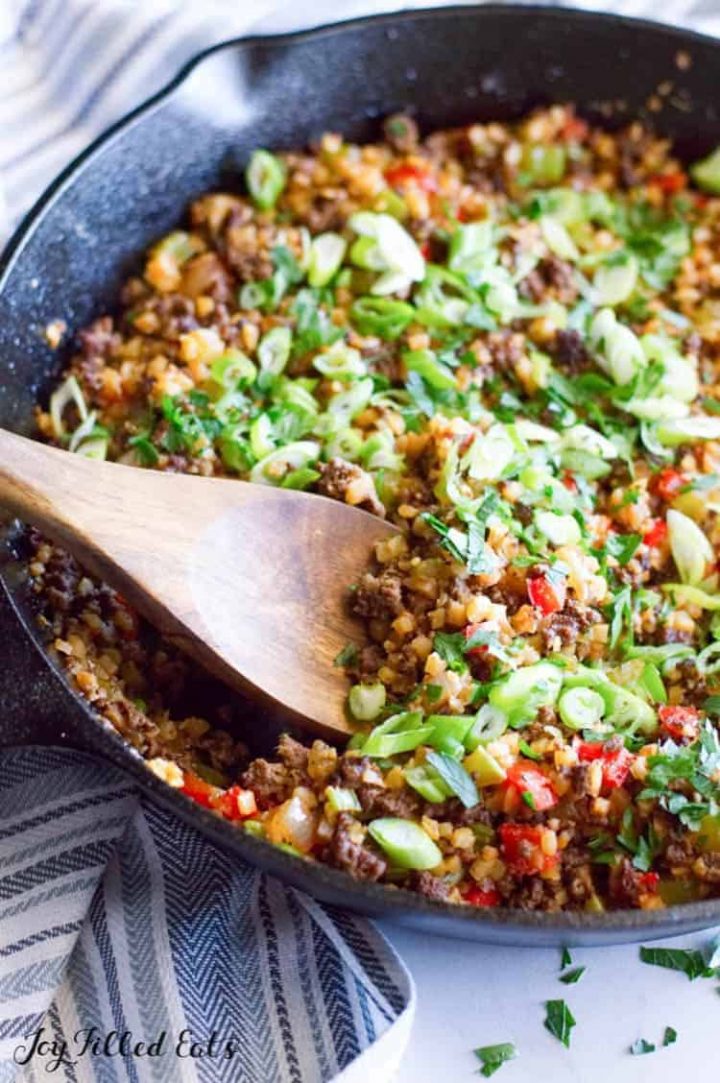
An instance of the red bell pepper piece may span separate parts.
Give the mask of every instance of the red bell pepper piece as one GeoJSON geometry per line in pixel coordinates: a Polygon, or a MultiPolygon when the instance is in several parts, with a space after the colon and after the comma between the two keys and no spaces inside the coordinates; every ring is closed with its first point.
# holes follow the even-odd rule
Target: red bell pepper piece
{"type": "Polygon", "coordinates": [[[476,885],[472,885],[463,895],[464,901],[471,905],[482,908],[489,908],[498,906],[501,902],[501,897],[499,893],[496,889],[484,889],[476,885]]]}
{"type": "Polygon", "coordinates": [[[193,772],[189,771],[185,771],[183,784],[181,791],[198,803],[204,807],[209,808],[214,807],[214,800],[217,796],[219,792],[218,788],[208,783],[193,772]]]}
{"type": "Polygon", "coordinates": [[[552,783],[546,774],[539,768],[533,765],[518,761],[507,770],[507,776],[503,786],[507,789],[515,790],[521,799],[525,801],[532,810],[539,811],[544,811],[553,807],[557,803],[558,798],[552,783]]]}
{"type": "Polygon", "coordinates": [[[647,546],[655,548],[659,547],[666,541],[668,530],[666,520],[663,518],[654,519],[653,525],[647,530],[643,536],[643,541],[647,546]]]}
{"type": "Polygon", "coordinates": [[[500,825],[499,831],[502,859],[511,870],[518,875],[531,875],[550,872],[557,864],[557,854],[546,854],[542,848],[544,834],[548,829],[540,826],[507,822],[500,825]]]}
{"type": "Polygon", "coordinates": [[[679,471],[672,467],[666,467],[653,477],[651,484],[651,488],[664,502],[670,502],[675,499],[686,483],[686,479],[679,471]]]}
{"type": "Polygon", "coordinates": [[[400,188],[410,185],[414,185],[429,193],[437,191],[437,184],[435,179],[429,171],[427,166],[411,163],[400,163],[385,170],[385,179],[392,188],[400,188]]]}
{"type": "Polygon", "coordinates": [[[229,788],[226,792],[221,794],[216,801],[215,806],[225,818],[231,821],[240,821],[254,816],[257,811],[257,806],[255,796],[253,792],[235,785],[229,788]]]}
{"type": "Polygon", "coordinates": [[[692,706],[677,706],[664,705],[658,708],[658,715],[663,732],[676,741],[694,741],[698,737],[700,726],[700,712],[692,706]]]}
{"type": "Polygon", "coordinates": [[[559,579],[551,579],[541,574],[527,579],[527,589],[528,597],[532,605],[540,610],[544,617],[560,610],[564,607],[566,599],[566,588],[564,582],[559,579]]]}
{"type": "Polygon", "coordinates": [[[653,871],[649,871],[641,875],[638,880],[638,883],[643,893],[655,893],[658,887],[660,878],[659,874],[653,871]]]}
{"type": "Polygon", "coordinates": [[[649,177],[647,183],[659,187],[664,194],[668,195],[675,194],[685,189],[687,185],[687,175],[680,170],[665,174],[659,174],[649,177]]]}
{"type": "MultiPolygon", "coordinates": [[[[474,658],[472,657],[479,658],[486,654],[488,649],[487,645],[481,644],[467,651],[467,657],[474,658]]],[[[466,626],[464,630],[464,634],[466,641],[471,639],[472,637],[480,627],[480,623],[473,623],[466,626]]]]}
{"type": "Polygon", "coordinates": [[[579,760],[584,763],[598,760],[602,761],[602,787],[604,791],[611,790],[622,786],[626,779],[633,761],[634,757],[624,746],[609,748],[599,742],[579,742],[577,747],[579,760]]]}

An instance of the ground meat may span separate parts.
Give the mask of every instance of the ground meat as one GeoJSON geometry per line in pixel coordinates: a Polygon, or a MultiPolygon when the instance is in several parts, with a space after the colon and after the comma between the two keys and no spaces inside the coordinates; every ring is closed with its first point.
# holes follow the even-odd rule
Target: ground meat
{"type": "Polygon", "coordinates": [[[383,857],[363,844],[357,842],[351,837],[350,830],[355,821],[350,813],[341,813],[338,817],[334,833],[329,848],[329,856],[332,864],[348,872],[357,880],[377,881],[383,877],[387,869],[387,863],[383,857]]]}
{"type": "Polygon", "coordinates": [[[309,749],[288,734],[284,734],[279,738],[278,749],[278,755],[286,767],[296,775],[306,776],[309,754],[309,749]]]}
{"type": "Polygon", "coordinates": [[[585,605],[574,599],[570,599],[563,609],[546,617],[540,622],[539,629],[542,638],[543,646],[546,651],[551,651],[553,642],[559,637],[564,646],[568,646],[574,643],[583,631],[603,618],[594,608],[585,605]]]}
{"type": "Polygon", "coordinates": [[[317,491],[321,494],[340,501],[352,503],[382,518],[385,518],[385,509],[377,495],[372,477],[358,466],[339,457],[334,457],[327,463],[319,465],[321,476],[317,483],[317,491]],[[348,501],[347,498],[351,487],[366,492],[365,499],[348,501]]]}
{"type": "MultiPolygon", "coordinates": [[[[556,911],[562,908],[560,894],[562,887],[558,882],[545,880],[539,877],[527,877],[517,884],[513,884],[510,889],[508,903],[515,908],[526,911],[556,911]]],[[[507,886],[501,881],[500,886],[501,894],[506,895],[507,886]]]]}
{"type": "Polygon", "coordinates": [[[698,879],[707,883],[720,884],[720,852],[708,852],[698,857],[693,866],[693,870],[698,879]]]}
{"type": "Polygon", "coordinates": [[[375,644],[371,644],[361,648],[358,654],[357,661],[353,667],[349,667],[349,672],[363,680],[369,677],[375,676],[380,667],[384,664],[385,656],[381,648],[375,644]]]}
{"type": "Polygon", "coordinates": [[[47,563],[43,579],[44,588],[46,597],[51,606],[63,612],[67,612],[72,609],[77,598],[77,587],[81,576],[81,572],[78,564],[70,555],[62,550],[53,548],[52,553],[47,563]]]}
{"type": "Polygon", "coordinates": [[[643,880],[643,873],[634,868],[629,858],[623,857],[610,871],[609,887],[611,896],[616,904],[620,906],[637,906],[640,895],[644,893],[643,880]]]}
{"type": "Polygon", "coordinates": [[[386,141],[396,151],[403,154],[408,154],[416,149],[419,141],[419,131],[416,122],[408,114],[393,114],[384,120],[383,130],[386,141]]]}
{"type": "Polygon", "coordinates": [[[418,795],[413,791],[407,788],[397,790],[371,785],[363,784],[358,787],[357,793],[364,813],[369,819],[386,816],[408,819],[415,818],[420,814],[422,803],[418,795]]]}
{"type": "Polygon", "coordinates": [[[82,385],[91,392],[98,391],[102,385],[102,371],[109,359],[121,342],[121,336],[115,331],[112,317],[104,316],[97,319],[87,328],[79,332],[78,339],[80,353],[75,366],[82,385]]]}
{"type": "Polygon", "coordinates": [[[241,786],[253,790],[260,809],[265,809],[281,803],[290,796],[293,788],[290,770],[283,764],[270,762],[264,759],[255,759],[241,776],[241,786]]]}
{"type": "Polygon", "coordinates": [[[426,871],[411,874],[410,886],[419,893],[432,900],[439,901],[447,901],[450,891],[450,887],[444,879],[426,871]]]}
{"type": "Polygon", "coordinates": [[[558,301],[565,304],[572,304],[577,296],[577,288],[572,265],[562,260],[554,254],[539,261],[537,265],[521,282],[519,286],[519,293],[524,297],[529,298],[537,303],[547,299],[549,291],[553,291],[558,301]]]}
{"type": "Polygon", "coordinates": [[[403,606],[400,574],[384,570],[378,577],[369,572],[363,575],[356,589],[351,595],[350,608],[353,614],[360,617],[390,620],[401,612],[403,606]]]}
{"type": "Polygon", "coordinates": [[[361,352],[362,356],[368,363],[372,370],[384,376],[393,383],[398,383],[401,378],[402,367],[398,350],[390,344],[378,344],[380,345],[364,348],[361,352]]]}
{"type": "Polygon", "coordinates": [[[491,355],[493,364],[498,370],[512,370],[523,357],[525,349],[525,341],[522,335],[511,332],[500,331],[489,334],[487,341],[487,345],[491,355]]]}
{"type": "Polygon", "coordinates": [[[560,330],[556,333],[553,351],[554,358],[559,365],[571,373],[581,372],[592,364],[592,360],[579,333],[575,330],[560,330]]]}
{"type": "Polygon", "coordinates": [[[363,778],[366,772],[372,765],[372,760],[368,757],[363,757],[357,756],[344,756],[341,760],[339,765],[340,773],[343,784],[354,790],[360,787],[363,782],[363,778]]]}

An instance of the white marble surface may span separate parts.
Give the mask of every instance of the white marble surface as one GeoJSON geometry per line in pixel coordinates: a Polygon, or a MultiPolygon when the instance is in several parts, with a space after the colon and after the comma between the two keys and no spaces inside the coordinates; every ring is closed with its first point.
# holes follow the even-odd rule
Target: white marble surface
{"type": "MultiPolygon", "coordinates": [[[[514,1040],[521,1056],[503,1066],[493,1078],[500,1083],[673,1083],[684,1080],[707,1083],[720,1077],[717,1060],[720,1043],[720,982],[701,978],[691,983],[684,975],[640,963],[637,946],[572,949],[573,963],[588,967],[579,984],[567,986],[558,981],[560,954],[559,950],[493,947],[419,934],[384,922],[379,925],[409,967],[417,986],[417,1008],[411,1038],[395,1083],[456,1083],[477,1078],[478,1062],[471,1051],[477,1046],[514,1040]],[[577,1021],[568,1051],[543,1028],[545,1000],[565,998],[577,1021]],[[659,1045],[655,1054],[631,1056],[628,1047],[640,1037],[659,1045]],[[665,1025],[673,1026],[679,1034],[675,1046],[660,1048],[665,1025]]],[[[686,947],[705,945],[714,935],[712,931],[661,944],[686,947]]]]}

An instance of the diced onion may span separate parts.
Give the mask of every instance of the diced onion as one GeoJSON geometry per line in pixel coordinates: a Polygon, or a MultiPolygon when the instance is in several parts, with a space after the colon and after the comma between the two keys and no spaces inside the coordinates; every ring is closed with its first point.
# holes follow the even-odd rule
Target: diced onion
{"type": "Polygon", "coordinates": [[[585,424],[578,424],[567,429],[562,435],[562,448],[587,452],[588,454],[598,456],[606,460],[611,460],[618,457],[618,451],[615,445],[607,438],[596,430],[585,424]]]}
{"type": "Polygon", "coordinates": [[[601,306],[614,306],[627,300],[633,292],[637,282],[639,265],[637,260],[633,255],[629,255],[621,262],[614,262],[601,265],[596,272],[593,283],[596,303],[601,306]]]}
{"type": "Polygon", "coordinates": [[[547,246],[553,254],[562,259],[573,261],[579,259],[579,252],[567,229],[558,219],[550,216],[543,216],[540,220],[540,227],[543,237],[547,246]]]}

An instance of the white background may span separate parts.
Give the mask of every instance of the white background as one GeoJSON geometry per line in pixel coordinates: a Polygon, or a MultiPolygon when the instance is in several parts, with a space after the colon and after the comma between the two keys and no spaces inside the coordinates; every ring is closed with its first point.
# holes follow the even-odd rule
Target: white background
{"type": "MultiPolygon", "coordinates": [[[[521,1056],[505,1065],[491,1078],[498,1083],[679,1083],[708,1083],[720,1079],[720,982],[707,979],[688,980],[685,975],[640,963],[637,946],[572,949],[573,963],[588,967],[578,984],[566,986],[559,981],[560,950],[494,947],[419,934],[384,922],[379,925],[411,971],[417,987],[417,1008],[411,1039],[395,1083],[456,1083],[477,1078],[479,1063],[471,1051],[478,1046],[514,1040],[521,1056]],[[565,998],[577,1022],[567,1051],[543,1027],[545,1000],[565,998]],[[640,1037],[657,1044],[657,1052],[642,1056],[630,1056],[629,1046],[640,1037]],[[667,1048],[659,1048],[667,1024],[679,1032],[676,1044],[667,1048]]],[[[661,943],[678,947],[705,946],[714,934],[710,932],[661,943]]]]}

